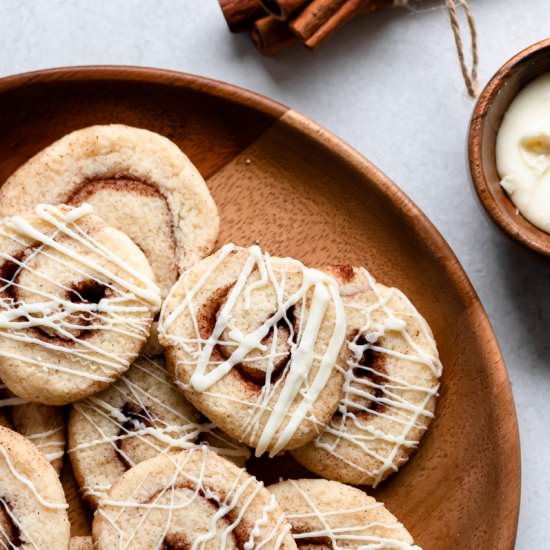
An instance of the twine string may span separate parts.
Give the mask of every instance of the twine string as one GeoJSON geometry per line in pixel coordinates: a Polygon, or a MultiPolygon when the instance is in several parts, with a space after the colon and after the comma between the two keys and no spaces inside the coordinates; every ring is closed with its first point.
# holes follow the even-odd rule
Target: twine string
{"type": "Polygon", "coordinates": [[[459,61],[463,77],[468,93],[471,98],[476,98],[478,91],[478,69],[479,59],[477,39],[477,33],[475,21],[473,14],[468,4],[467,0],[457,0],[465,14],[469,30],[471,42],[472,62],[471,70],[468,67],[465,58],[465,53],[455,0],[446,0],[451,26],[455,41],[459,61]]]}

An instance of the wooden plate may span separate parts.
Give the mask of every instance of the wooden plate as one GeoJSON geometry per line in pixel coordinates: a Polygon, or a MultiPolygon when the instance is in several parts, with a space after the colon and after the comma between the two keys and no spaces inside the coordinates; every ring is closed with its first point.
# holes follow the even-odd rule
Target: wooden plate
{"type": "MultiPolygon", "coordinates": [[[[45,71],[0,79],[0,182],[34,153],[71,130],[93,124],[117,122],[152,129],[174,140],[190,157],[208,181],[222,215],[220,242],[232,240],[245,246],[257,240],[273,254],[295,256],[312,265],[343,262],[367,265],[379,281],[403,288],[430,323],[436,336],[445,369],[436,417],[418,452],[399,473],[388,479],[375,493],[407,526],[423,549],[510,549],[514,546],[520,493],[520,465],[518,431],[511,390],[497,342],[481,304],[455,256],[432,224],[391,181],[359,154],[308,119],[279,104],[239,88],[186,74],[133,68],[100,67],[45,71]]],[[[87,528],[75,520],[74,532],[87,528]]]]}

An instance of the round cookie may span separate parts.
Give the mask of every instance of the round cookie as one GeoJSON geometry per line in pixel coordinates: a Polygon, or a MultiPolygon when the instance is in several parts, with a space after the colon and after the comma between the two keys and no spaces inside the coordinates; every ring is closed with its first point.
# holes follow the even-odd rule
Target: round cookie
{"type": "Polygon", "coordinates": [[[169,379],[164,364],[160,358],[152,360],[142,355],[119,380],[103,392],[73,404],[70,415],[68,430],[69,452],[74,472],[84,498],[95,508],[99,500],[125,471],[137,464],[159,454],[176,452],[196,446],[198,440],[214,445],[223,453],[236,458],[248,455],[248,450],[233,442],[225,435],[212,430],[212,425],[200,423],[198,412],[186,401],[181,393],[169,379]]]}
{"type": "Polygon", "coordinates": [[[407,461],[410,454],[415,450],[433,418],[442,367],[433,335],[427,323],[404,294],[396,288],[389,288],[377,283],[365,269],[340,266],[327,270],[340,282],[340,293],[344,302],[348,325],[347,343],[349,354],[343,398],[337,411],[327,427],[314,441],[292,453],[295,459],[308,469],[323,477],[353,484],[375,486],[407,461]]]}
{"type": "Polygon", "coordinates": [[[252,476],[203,446],[174,455],[161,455],[139,464],[124,474],[113,486],[95,513],[92,531],[97,550],[111,550],[116,547],[131,550],[149,550],[153,548],[200,548],[207,550],[258,548],[265,550],[297,550],[289,531],[290,527],[285,521],[274,497],[252,476]]]}
{"type": "Polygon", "coordinates": [[[18,169],[0,188],[0,218],[34,210],[38,203],[79,205],[85,202],[91,204],[96,212],[109,225],[127,234],[145,254],[152,268],[164,296],[177,279],[179,274],[211,251],[217,238],[219,222],[216,206],[201,175],[184,153],[170,140],[154,132],[118,124],[89,126],[68,134],[38,153],[18,169]]]}
{"type": "Polygon", "coordinates": [[[165,347],[169,370],[191,403],[230,436],[255,448],[258,456],[269,450],[271,457],[284,450],[299,447],[315,437],[331,418],[342,395],[343,371],[334,366],[340,357],[345,337],[345,314],[336,282],[324,273],[306,267],[297,260],[272,257],[255,245],[247,249],[228,244],[184,273],[163,304],[159,325],[159,342],[165,347]]]}
{"type": "Polygon", "coordinates": [[[267,488],[275,495],[287,521],[291,524],[292,534],[298,547],[303,550],[332,550],[336,549],[357,550],[377,549],[396,550],[422,550],[414,542],[407,530],[382,504],[359,489],[334,481],[319,479],[284,480],[267,488]]]}
{"type": "Polygon", "coordinates": [[[65,448],[65,422],[64,413],[61,408],[31,403],[15,396],[0,382],[0,425],[18,432],[30,440],[52,465],[59,475],[62,467],[65,448]]]}
{"type": "Polygon", "coordinates": [[[70,528],[64,492],[56,472],[39,451],[24,436],[0,426],[0,548],[20,548],[24,550],[44,549],[53,550],[68,550],[70,535],[70,528]]]}
{"type": "Polygon", "coordinates": [[[78,536],[70,538],[70,545],[69,550],[94,550],[93,540],[91,536],[78,536]]]}
{"type": "Polygon", "coordinates": [[[149,333],[153,318],[160,305],[159,289],[153,281],[153,273],[143,253],[125,234],[106,225],[102,219],[93,215],[90,206],[77,207],[39,205],[32,214],[11,217],[0,221],[0,336],[0,378],[11,391],[25,400],[50,405],[62,405],[98,392],[125,372],[140,350],[149,333]]]}

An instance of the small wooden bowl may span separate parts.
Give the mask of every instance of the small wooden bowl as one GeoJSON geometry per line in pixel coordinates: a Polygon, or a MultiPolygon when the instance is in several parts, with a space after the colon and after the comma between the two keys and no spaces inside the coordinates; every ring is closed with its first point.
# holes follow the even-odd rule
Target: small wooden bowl
{"type": "Polygon", "coordinates": [[[543,255],[550,256],[550,234],[544,232],[529,222],[520,214],[500,184],[496,163],[496,138],[503,117],[507,109],[520,90],[536,77],[550,71],[550,39],[546,39],[528,47],[506,62],[496,73],[483,90],[474,109],[470,125],[468,143],[470,172],[474,187],[483,206],[496,225],[508,235],[523,245],[543,255]]]}

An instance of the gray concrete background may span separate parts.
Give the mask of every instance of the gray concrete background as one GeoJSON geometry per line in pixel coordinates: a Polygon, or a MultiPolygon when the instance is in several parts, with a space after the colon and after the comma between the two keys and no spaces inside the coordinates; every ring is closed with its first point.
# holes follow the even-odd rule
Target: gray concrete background
{"type": "MultiPolygon", "coordinates": [[[[425,211],[449,242],[468,273],[491,318],[508,365],[519,414],[522,441],[523,475],[522,504],[517,548],[526,550],[549,547],[550,465],[550,264],[517,249],[489,226],[471,191],[465,160],[465,138],[472,105],[464,91],[446,13],[439,2],[427,0],[418,11],[377,14],[352,23],[313,54],[297,46],[272,60],[259,57],[245,36],[230,36],[215,0],[0,0],[0,76],[34,69],[66,65],[107,63],[155,66],[197,73],[238,84],[272,97],[304,113],[346,140],[381,168],[425,211]]],[[[499,66],[520,49],[547,36],[550,31],[549,0],[470,0],[478,22],[481,57],[481,80],[484,84],[499,66]]]]}

